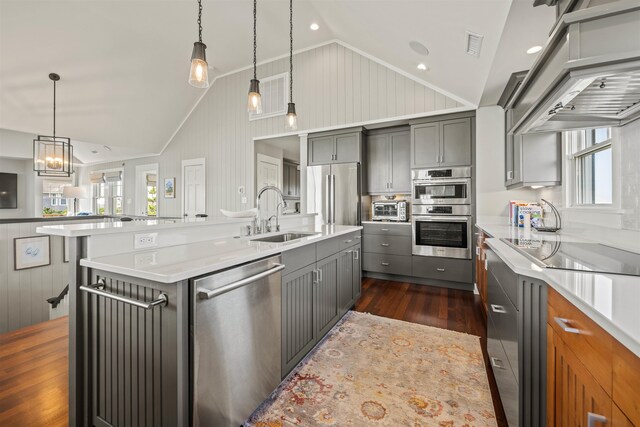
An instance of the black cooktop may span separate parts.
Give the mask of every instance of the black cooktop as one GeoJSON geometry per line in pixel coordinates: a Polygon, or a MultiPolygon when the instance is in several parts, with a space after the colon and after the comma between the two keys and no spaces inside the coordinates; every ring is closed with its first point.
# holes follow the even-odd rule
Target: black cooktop
{"type": "Polygon", "coordinates": [[[527,256],[543,267],[557,269],[636,276],[640,276],[640,254],[626,251],[595,243],[567,242],[557,242],[553,241],[510,238],[501,239],[527,256]]]}

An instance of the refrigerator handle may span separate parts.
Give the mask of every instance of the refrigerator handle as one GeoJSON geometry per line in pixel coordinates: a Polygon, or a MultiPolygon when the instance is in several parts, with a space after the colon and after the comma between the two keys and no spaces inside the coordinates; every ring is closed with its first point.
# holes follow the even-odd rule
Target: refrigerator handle
{"type": "Polygon", "coordinates": [[[335,224],[335,175],[329,174],[327,177],[327,187],[326,185],[327,191],[326,197],[327,215],[327,224],[335,224]]]}

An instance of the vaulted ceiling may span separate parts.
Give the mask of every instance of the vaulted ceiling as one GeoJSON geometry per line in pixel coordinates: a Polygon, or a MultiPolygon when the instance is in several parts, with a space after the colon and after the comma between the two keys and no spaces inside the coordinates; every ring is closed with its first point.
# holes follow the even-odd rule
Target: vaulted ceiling
{"type": "MultiPolygon", "coordinates": [[[[105,157],[134,157],[159,152],[203,93],[186,83],[192,44],[197,39],[196,0],[0,0],[0,128],[47,134],[51,132],[52,85],[46,76],[53,71],[63,76],[58,86],[58,133],[86,143],[76,146],[76,153],[82,162],[93,162],[92,151],[104,152],[105,157]],[[105,145],[118,154],[109,154],[105,145]]],[[[511,18],[512,0],[294,0],[295,50],[338,39],[432,85],[472,106],[480,103],[507,20],[531,16],[531,0],[513,0],[520,8],[519,17],[511,18]],[[484,35],[481,54],[476,58],[465,53],[465,30],[484,35]],[[428,56],[417,54],[408,44],[417,40],[429,49],[428,56]],[[428,66],[428,71],[420,71],[415,67],[422,61],[428,66]],[[308,29],[312,21],[320,24],[318,32],[308,29]]],[[[212,77],[251,65],[252,2],[248,0],[203,0],[204,38],[212,77]]],[[[288,0],[258,0],[258,60],[263,61],[288,53],[288,0]]],[[[545,16],[530,38],[544,38],[550,24],[545,16]]],[[[497,72],[502,75],[492,85],[498,88],[510,66],[509,53],[497,72]]],[[[533,60],[520,52],[518,66],[533,60]]],[[[511,31],[517,38],[518,28],[512,25],[511,31]]],[[[508,48],[521,50],[519,45],[508,48]]]]}

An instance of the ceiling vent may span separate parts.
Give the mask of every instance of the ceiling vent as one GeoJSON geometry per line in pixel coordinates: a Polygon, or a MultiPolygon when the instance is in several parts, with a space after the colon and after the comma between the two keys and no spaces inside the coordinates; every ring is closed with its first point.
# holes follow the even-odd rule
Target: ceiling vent
{"type": "Polygon", "coordinates": [[[466,53],[472,56],[479,57],[483,40],[483,36],[479,34],[467,31],[465,33],[465,47],[466,53]]]}
{"type": "Polygon", "coordinates": [[[289,81],[289,73],[283,73],[269,77],[260,79],[260,86],[262,109],[261,114],[249,113],[249,120],[255,120],[284,115],[287,114],[287,105],[289,81]]]}

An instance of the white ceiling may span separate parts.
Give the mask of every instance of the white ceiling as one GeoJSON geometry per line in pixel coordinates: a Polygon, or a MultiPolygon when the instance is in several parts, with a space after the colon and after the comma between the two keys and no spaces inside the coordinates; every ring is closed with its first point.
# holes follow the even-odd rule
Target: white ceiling
{"type": "MultiPolygon", "coordinates": [[[[52,71],[63,76],[58,86],[58,134],[89,143],[76,148],[78,158],[85,163],[159,153],[202,94],[202,90],[189,86],[186,82],[192,44],[197,39],[196,0],[60,0],[56,1],[0,0],[0,128],[36,133],[51,134],[52,85],[47,76],[52,71]]],[[[337,39],[411,74],[472,105],[479,105],[512,0],[296,0],[294,4],[295,50],[337,39]],[[465,30],[485,35],[479,59],[464,53],[465,30]],[[431,53],[425,58],[409,48],[409,41],[424,43],[431,53]],[[425,62],[430,69],[426,72],[415,69],[418,62],[425,62]],[[318,22],[321,28],[315,32],[309,30],[310,22],[318,22]]],[[[203,0],[204,40],[212,75],[227,73],[251,64],[252,1],[248,0],[203,0]]],[[[262,61],[288,53],[288,0],[258,0],[258,60],[262,61]]],[[[530,0],[513,0],[522,10],[532,9],[530,0]]],[[[510,66],[508,53],[499,68],[515,71],[521,67],[510,66]]]]}

